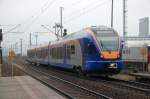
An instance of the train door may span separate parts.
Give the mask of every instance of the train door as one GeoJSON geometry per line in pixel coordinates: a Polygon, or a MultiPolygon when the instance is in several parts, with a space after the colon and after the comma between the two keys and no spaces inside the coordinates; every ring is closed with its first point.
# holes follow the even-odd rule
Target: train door
{"type": "Polygon", "coordinates": [[[66,62],[66,56],[67,58],[66,53],[66,44],[64,44],[63,47],[63,63],[65,66],[66,62]]]}

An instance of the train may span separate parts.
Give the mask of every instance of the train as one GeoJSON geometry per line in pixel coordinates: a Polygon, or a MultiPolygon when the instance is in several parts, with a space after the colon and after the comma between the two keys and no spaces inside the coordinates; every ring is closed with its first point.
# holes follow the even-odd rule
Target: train
{"type": "Polygon", "coordinates": [[[123,48],[122,57],[124,64],[125,65],[124,68],[126,70],[130,73],[137,72],[150,72],[150,63],[149,65],[150,61],[150,45],[144,44],[137,44],[139,45],[135,44],[133,45],[127,44],[130,45],[123,48]]]}
{"type": "Polygon", "coordinates": [[[117,32],[112,28],[110,28],[106,26],[92,26],[83,29],[79,31],[65,36],[44,46],[27,50],[27,61],[30,63],[36,64],[40,64],[57,67],[71,70],[75,71],[80,74],[95,74],[110,75],[119,74],[123,67],[122,54],[122,41],[121,41],[119,33],[117,32]]]}

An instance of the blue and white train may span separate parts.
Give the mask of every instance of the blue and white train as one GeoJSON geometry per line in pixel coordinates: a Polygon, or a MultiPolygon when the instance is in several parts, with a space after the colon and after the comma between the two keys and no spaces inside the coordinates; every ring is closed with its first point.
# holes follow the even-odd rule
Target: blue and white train
{"type": "Polygon", "coordinates": [[[28,59],[27,57],[28,62],[36,64],[44,64],[50,66],[54,66],[63,68],[67,69],[71,69],[76,71],[80,73],[95,73],[107,75],[111,75],[119,73],[122,70],[123,66],[122,58],[121,54],[122,50],[120,37],[119,35],[114,29],[103,26],[93,26],[84,29],[80,31],[65,36],[59,40],[57,41],[52,42],[49,44],[45,46],[28,50],[27,53],[28,59]]]}

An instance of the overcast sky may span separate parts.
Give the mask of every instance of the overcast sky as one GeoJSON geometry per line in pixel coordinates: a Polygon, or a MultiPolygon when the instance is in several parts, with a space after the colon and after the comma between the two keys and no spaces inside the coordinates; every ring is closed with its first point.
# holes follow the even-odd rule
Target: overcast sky
{"type": "MultiPolygon", "coordinates": [[[[64,27],[68,29],[68,34],[79,30],[85,27],[93,25],[103,25],[110,26],[111,4],[111,0],[0,0],[0,25],[4,25],[4,26],[0,26],[3,30],[5,32],[15,27],[15,25],[20,24],[22,25],[20,26],[11,32],[24,32],[24,34],[10,34],[4,35],[4,39],[3,46],[10,46],[13,42],[13,44],[17,42],[19,43],[20,38],[22,38],[26,45],[29,44],[29,33],[32,32],[32,43],[35,43],[35,32],[45,31],[46,32],[47,30],[40,26],[43,25],[49,25],[49,26],[53,31],[52,27],[55,23],[60,21],[59,12],[60,14],[60,6],[64,7],[63,12],[63,22],[64,27]]],[[[150,15],[150,0],[127,0],[128,2],[127,7],[128,5],[128,35],[138,35],[138,23],[139,18],[145,17],[149,17],[150,15]]],[[[114,0],[114,27],[122,36],[122,16],[123,0],[114,0]]],[[[55,39],[55,36],[48,34],[38,34],[38,44],[41,44],[55,39]]]]}

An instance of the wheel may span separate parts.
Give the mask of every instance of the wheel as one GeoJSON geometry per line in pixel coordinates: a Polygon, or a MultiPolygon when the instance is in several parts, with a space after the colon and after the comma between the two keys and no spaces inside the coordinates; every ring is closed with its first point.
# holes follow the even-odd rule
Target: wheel
{"type": "Polygon", "coordinates": [[[79,77],[81,77],[85,76],[85,74],[82,70],[80,66],[79,67],[75,67],[75,69],[79,77]]]}
{"type": "Polygon", "coordinates": [[[40,63],[38,62],[37,61],[36,66],[40,66],[40,63]]]}
{"type": "Polygon", "coordinates": [[[109,78],[109,75],[104,75],[105,78],[109,78]]]}
{"type": "Polygon", "coordinates": [[[91,78],[91,74],[87,73],[85,73],[85,77],[87,78],[91,78]]]}

